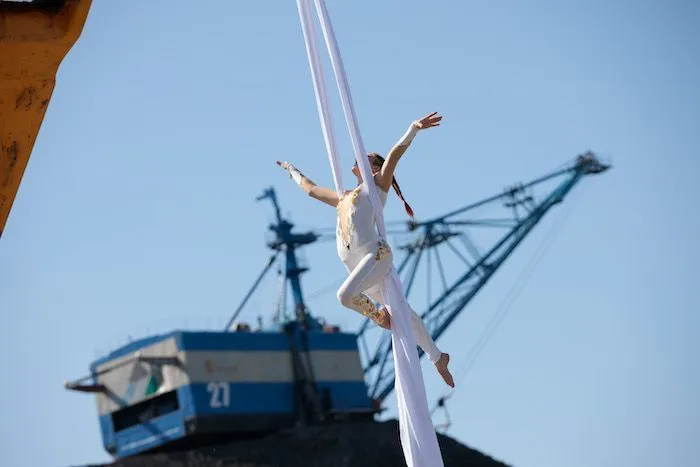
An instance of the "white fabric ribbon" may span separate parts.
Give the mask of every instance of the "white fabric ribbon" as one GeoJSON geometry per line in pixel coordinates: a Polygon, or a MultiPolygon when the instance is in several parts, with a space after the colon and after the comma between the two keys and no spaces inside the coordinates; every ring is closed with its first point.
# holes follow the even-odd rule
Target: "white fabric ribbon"
{"type": "MultiPolygon", "coordinates": [[[[408,467],[443,467],[443,461],[429,411],[416,342],[410,323],[410,311],[396,269],[392,269],[380,288],[390,310],[392,325],[392,340],[395,375],[395,391],[397,397],[401,443],[408,467]]],[[[332,123],[321,63],[317,47],[311,11],[311,0],[297,0],[298,7],[314,88],[319,116],[336,188],[339,194],[343,194],[343,188],[339,158],[332,128],[332,123]]],[[[340,95],[345,118],[350,134],[355,157],[364,181],[374,180],[360,133],[343,64],[324,0],[314,0],[340,95]]],[[[363,183],[363,188],[368,193],[373,207],[380,237],[386,238],[382,204],[375,183],[363,183]]]]}

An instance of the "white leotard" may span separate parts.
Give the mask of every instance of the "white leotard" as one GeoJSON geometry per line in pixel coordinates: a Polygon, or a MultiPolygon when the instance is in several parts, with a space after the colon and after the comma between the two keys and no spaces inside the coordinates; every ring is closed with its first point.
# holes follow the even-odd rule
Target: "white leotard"
{"type": "MultiPolygon", "coordinates": [[[[338,203],[337,212],[336,242],[338,255],[343,262],[352,269],[368,250],[378,242],[379,236],[376,228],[374,212],[369,195],[363,189],[363,184],[355,189],[344,194],[338,203]]],[[[383,207],[387,200],[387,192],[376,187],[383,207]]]]}
{"type": "MultiPolygon", "coordinates": [[[[393,265],[393,255],[387,245],[379,246],[380,238],[376,229],[375,217],[369,194],[364,191],[362,185],[353,190],[344,194],[338,204],[338,215],[336,233],[338,255],[348,270],[349,276],[338,291],[338,298],[343,305],[367,316],[372,309],[377,310],[368,297],[384,305],[384,300],[380,288],[381,282],[393,265]]],[[[431,337],[419,315],[410,307],[411,326],[418,345],[426,352],[432,362],[437,362],[442,353],[431,337]]],[[[380,189],[378,191],[383,208],[387,200],[387,193],[380,189]]]]}

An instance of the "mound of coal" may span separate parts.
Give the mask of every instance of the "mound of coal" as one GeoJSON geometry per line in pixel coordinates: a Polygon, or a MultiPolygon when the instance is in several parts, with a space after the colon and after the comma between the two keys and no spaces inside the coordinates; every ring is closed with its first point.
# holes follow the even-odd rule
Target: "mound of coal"
{"type": "MultiPolygon", "coordinates": [[[[395,420],[377,423],[354,423],[298,428],[278,433],[269,437],[189,451],[148,455],[122,459],[99,467],[266,467],[406,467],[399,439],[398,424],[395,420]]],[[[443,456],[445,467],[507,467],[507,465],[466,446],[447,436],[438,435],[439,442],[443,456]]]]}

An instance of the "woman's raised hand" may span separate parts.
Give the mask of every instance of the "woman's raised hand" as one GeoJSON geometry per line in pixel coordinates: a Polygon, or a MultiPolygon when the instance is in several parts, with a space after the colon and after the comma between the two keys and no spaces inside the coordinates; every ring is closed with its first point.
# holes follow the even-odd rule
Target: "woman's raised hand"
{"type": "Polygon", "coordinates": [[[275,163],[284,169],[287,170],[289,166],[289,163],[285,161],[283,162],[279,161],[275,161],[277,162],[275,163]]]}
{"type": "Polygon", "coordinates": [[[414,122],[414,125],[420,130],[429,128],[439,126],[443,116],[437,116],[437,112],[433,112],[414,122]]]}

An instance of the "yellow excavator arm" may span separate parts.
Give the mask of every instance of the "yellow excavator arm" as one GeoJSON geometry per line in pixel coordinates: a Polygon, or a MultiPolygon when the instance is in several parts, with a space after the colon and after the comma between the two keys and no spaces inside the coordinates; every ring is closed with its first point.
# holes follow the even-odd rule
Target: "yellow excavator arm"
{"type": "Polygon", "coordinates": [[[56,74],[61,63],[82,32],[92,0],[52,0],[14,1],[0,0],[0,237],[3,232],[54,89],[56,74]]]}

